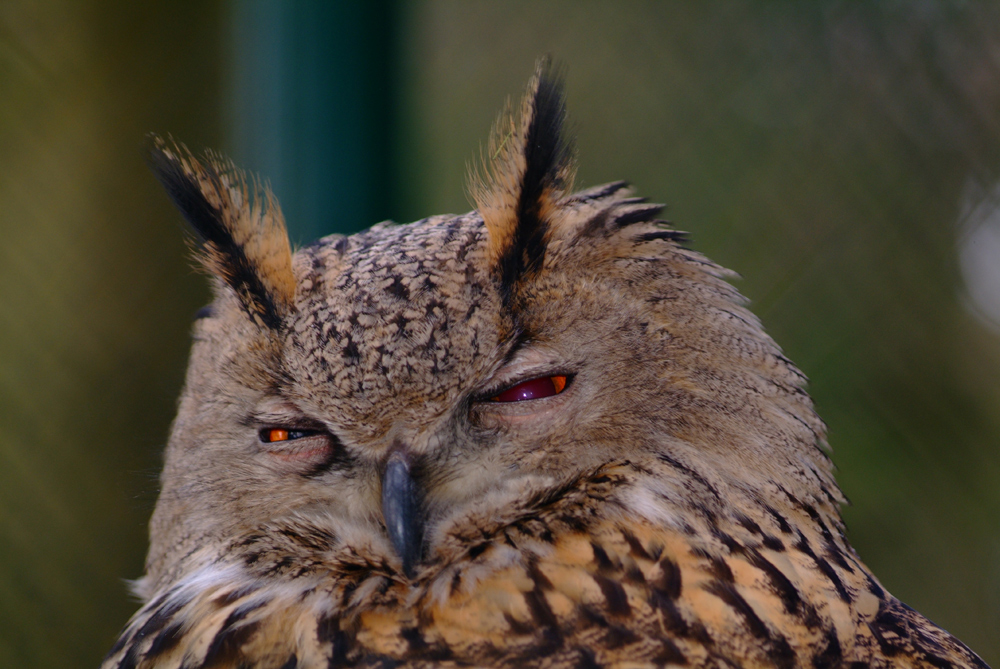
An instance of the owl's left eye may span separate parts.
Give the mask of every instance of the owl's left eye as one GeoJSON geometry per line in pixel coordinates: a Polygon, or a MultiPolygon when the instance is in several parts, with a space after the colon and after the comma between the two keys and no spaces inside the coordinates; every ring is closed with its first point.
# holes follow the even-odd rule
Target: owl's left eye
{"type": "Polygon", "coordinates": [[[505,390],[489,399],[494,402],[517,402],[545,398],[561,393],[567,385],[567,375],[556,375],[527,380],[505,390]]]}

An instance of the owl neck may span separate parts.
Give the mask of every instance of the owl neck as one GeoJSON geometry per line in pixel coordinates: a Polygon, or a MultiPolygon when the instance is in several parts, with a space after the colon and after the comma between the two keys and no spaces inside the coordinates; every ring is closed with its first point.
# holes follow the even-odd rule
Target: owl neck
{"type": "MultiPolygon", "coordinates": [[[[586,606],[588,588],[603,593],[609,605],[627,606],[618,582],[632,582],[636,592],[681,592],[678,607],[701,590],[741,581],[740,564],[753,564],[781,584],[776,555],[817,565],[823,576],[816,592],[819,599],[801,610],[826,612],[830,596],[851,602],[877,585],[843,539],[840,521],[826,506],[778,490],[772,500],[744,492],[739,496],[706,479],[667,477],[653,468],[672,464],[619,462],[599,468],[545,496],[525,500],[517,517],[471,517],[439,529],[435,551],[426,557],[412,580],[405,577],[387,547],[332,545],[323,528],[304,525],[262,528],[215,555],[193,555],[188,573],[155,594],[132,620],[111,657],[127,656],[163,663],[194,657],[202,666],[236,664],[250,657],[274,656],[276,667],[289,657],[327,662],[338,653],[393,657],[410,633],[432,640],[465,628],[476,639],[495,633],[489,620],[515,620],[524,614],[522,602],[536,601],[535,591],[556,592],[577,608],[586,606]],[[479,611],[473,620],[462,611],[479,611]]],[[[577,620],[543,608],[532,614],[568,632],[577,620]]],[[[794,597],[814,596],[801,587],[794,597]]]]}

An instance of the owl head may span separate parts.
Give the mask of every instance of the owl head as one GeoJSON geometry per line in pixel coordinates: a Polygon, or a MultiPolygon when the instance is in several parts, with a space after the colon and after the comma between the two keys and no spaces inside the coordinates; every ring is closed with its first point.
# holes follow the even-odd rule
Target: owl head
{"type": "Polygon", "coordinates": [[[475,212],[436,216],[405,225],[381,224],[356,235],[327,237],[292,252],[279,206],[269,191],[214,154],[198,157],[158,139],[150,152],[152,168],[198,236],[198,258],[213,278],[215,301],[198,315],[187,379],[166,452],[161,493],[153,516],[147,574],[137,588],[145,597],[235,556],[274,575],[376,567],[398,583],[434,580],[457,558],[557,502],[586,513],[632,516],[683,529],[688,508],[705,513],[778,497],[784,487],[835,517],[840,498],[824,449],[824,429],[803,389],[804,379],[761,328],[721,268],[684,246],[684,236],[658,218],[663,207],[633,196],[623,181],[572,192],[572,153],[562,132],[565,110],[560,76],[543,62],[520,106],[501,115],[480,168],[470,178],[475,212]]]}

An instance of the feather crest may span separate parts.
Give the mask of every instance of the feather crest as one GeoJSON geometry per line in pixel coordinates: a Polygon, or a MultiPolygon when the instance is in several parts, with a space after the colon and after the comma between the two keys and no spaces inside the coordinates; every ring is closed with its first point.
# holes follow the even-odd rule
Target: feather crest
{"type": "Polygon", "coordinates": [[[202,159],[195,158],[185,147],[154,136],[147,159],[155,175],[199,237],[199,248],[196,257],[205,268],[235,291],[252,320],[259,325],[277,329],[294,302],[295,280],[292,270],[290,245],[284,220],[277,201],[270,189],[236,168],[230,161],[210,152],[202,159]]]}
{"type": "Polygon", "coordinates": [[[537,64],[535,74],[521,103],[519,114],[514,113],[509,102],[494,127],[488,146],[488,156],[484,156],[484,169],[470,174],[470,192],[487,228],[491,266],[500,283],[502,296],[509,301],[520,278],[541,268],[549,230],[562,199],[571,188],[573,169],[570,147],[563,137],[562,127],[565,119],[565,103],[561,73],[546,58],[537,64]]]}

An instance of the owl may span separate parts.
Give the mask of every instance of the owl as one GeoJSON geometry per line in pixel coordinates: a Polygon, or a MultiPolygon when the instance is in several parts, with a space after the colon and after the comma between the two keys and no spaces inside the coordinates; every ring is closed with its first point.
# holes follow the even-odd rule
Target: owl
{"type": "Polygon", "coordinates": [[[477,210],[325,238],[292,252],[279,206],[270,192],[215,154],[197,157],[163,139],[152,142],[150,165],[199,238],[197,256],[213,279],[215,299],[197,318],[188,373],[166,451],[145,574],[134,586],[143,603],[105,659],[105,668],[566,667],[987,667],[968,647],[886,592],[847,541],[823,425],[804,389],[806,379],[763,330],[721,268],[687,247],[683,235],[658,218],[662,207],[634,196],[623,181],[572,192],[572,153],[562,131],[565,109],[559,70],[541,62],[521,104],[502,114],[470,189],[477,210]]]}

